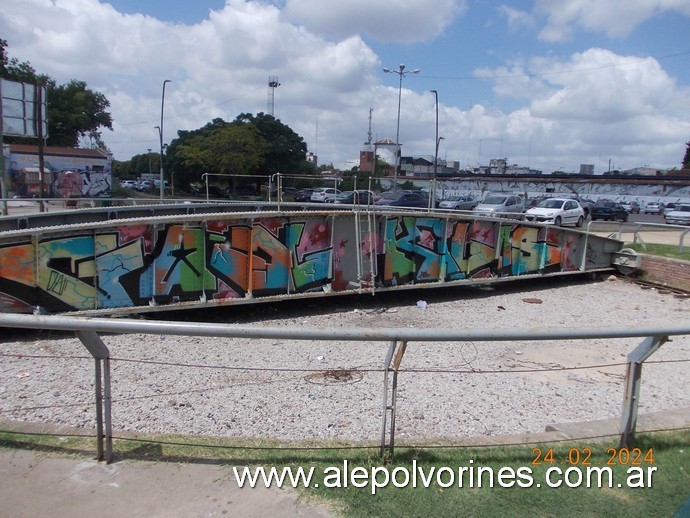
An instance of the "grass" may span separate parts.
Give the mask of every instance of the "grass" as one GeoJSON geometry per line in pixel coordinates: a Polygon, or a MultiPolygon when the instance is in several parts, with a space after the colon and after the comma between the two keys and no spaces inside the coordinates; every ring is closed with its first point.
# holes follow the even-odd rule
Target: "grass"
{"type": "MultiPolygon", "coordinates": [[[[155,461],[264,466],[315,468],[315,481],[320,486],[301,489],[306,498],[327,503],[328,507],[343,516],[584,516],[599,515],[628,517],[643,516],[672,516],[690,495],[690,429],[676,432],[660,432],[637,435],[635,446],[644,454],[652,450],[653,458],[639,458],[639,465],[646,473],[648,467],[656,467],[651,479],[652,487],[618,487],[618,483],[626,484],[626,470],[631,467],[630,459],[620,458],[625,463],[613,465],[614,488],[548,488],[544,482],[546,470],[551,467],[568,468],[569,455],[585,473],[584,456],[591,449],[590,466],[603,467],[610,458],[607,448],[616,448],[616,442],[574,442],[540,445],[542,453],[553,450],[553,464],[542,456],[541,465],[532,464],[536,456],[533,445],[484,448],[413,449],[397,448],[394,461],[385,465],[391,474],[397,469],[398,482],[404,482],[403,469],[411,470],[414,463],[427,472],[447,467],[454,469],[456,480],[452,486],[444,487],[451,476],[445,471],[439,483],[435,476],[429,487],[387,487],[377,489],[373,496],[371,485],[357,489],[350,480],[347,488],[327,488],[326,483],[334,484],[335,467],[343,468],[344,459],[348,460],[350,467],[359,466],[370,469],[383,466],[376,449],[349,448],[341,444],[324,444],[325,449],[301,449],[296,445],[286,445],[264,440],[244,440],[186,437],[153,437],[142,440],[116,439],[116,457],[121,458],[155,461]],[[488,478],[484,474],[482,487],[469,487],[466,474],[463,487],[457,487],[458,469],[461,465],[490,468],[496,473],[503,468],[532,468],[533,487],[500,487],[495,479],[494,488],[488,487],[488,478]]],[[[0,432],[0,446],[79,455],[94,454],[94,438],[0,432]]],[[[383,481],[382,471],[376,480],[383,481]]]]}
{"type": "Polygon", "coordinates": [[[629,243],[624,244],[626,248],[631,248],[640,253],[645,254],[665,257],[674,259],[678,259],[690,261],[690,238],[686,246],[683,247],[682,253],[679,253],[679,248],[677,245],[659,244],[647,244],[644,246],[638,243],[635,244],[629,243]]]}

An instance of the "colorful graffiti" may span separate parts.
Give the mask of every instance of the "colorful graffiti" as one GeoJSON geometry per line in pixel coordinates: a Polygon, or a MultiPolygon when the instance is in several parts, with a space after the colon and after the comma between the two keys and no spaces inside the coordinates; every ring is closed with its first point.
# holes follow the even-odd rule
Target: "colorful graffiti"
{"type": "Polygon", "coordinates": [[[182,224],[173,216],[158,219],[155,223],[115,221],[108,227],[45,228],[28,230],[23,234],[0,234],[0,310],[8,312],[58,312],[150,308],[173,308],[183,302],[185,306],[235,303],[263,297],[389,289],[425,283],[446,283],[527,275],[569,272],[610,267],[610,253],[618,249],[606,239],[567,229],[515,222],[429,214],[353,214],[295,213],[267,217],[258,212],[254,218],[229,214],[210,220],[201,215],[182,224]]]}

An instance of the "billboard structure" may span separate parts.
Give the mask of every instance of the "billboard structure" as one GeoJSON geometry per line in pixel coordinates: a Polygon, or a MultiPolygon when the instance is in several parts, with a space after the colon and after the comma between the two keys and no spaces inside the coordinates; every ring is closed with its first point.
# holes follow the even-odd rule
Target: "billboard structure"
{"type": "Polygon", "coordinates": [[[23,137],[46,138],[48,134],[47,123],[47,100],[46,87],[1,79],[0,84],[1,107],[0,112],[2,116],[2,135],[23,137]]]}
{"type": "MultiPolygon", "coordinates": [[[[47,91],[45,86],[36,85],[0,79],[0,145],[3,135],[44,139],[48,135],[47,120],[47,91]]],[[[4,153],[0,158],[0,170],[2,174],[1,194],[2,198],[2,214],[7,215],[7,173],[4,162],[4,153]]]]}

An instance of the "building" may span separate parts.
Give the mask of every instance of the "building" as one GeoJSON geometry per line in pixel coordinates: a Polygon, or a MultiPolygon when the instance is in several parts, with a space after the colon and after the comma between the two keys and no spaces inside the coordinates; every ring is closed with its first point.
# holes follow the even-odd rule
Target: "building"
{"type": "Polygon", "coordinates": [[[44,170],[41,176],[39,150],[38,145],[10,144],[3,146],[5,169],[3,176],[7,196],[34,197],[94,197],[110,193],[111,186],[112,156],[109,152],[103,150],[56,147],[43,147],[43,160],[44,170]]]}

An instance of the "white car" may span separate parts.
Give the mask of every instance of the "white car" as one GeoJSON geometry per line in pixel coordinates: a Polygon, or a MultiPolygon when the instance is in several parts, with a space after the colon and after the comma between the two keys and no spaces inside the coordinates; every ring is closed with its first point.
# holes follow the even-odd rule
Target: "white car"
{"type": "Polygon", "coordinates": [[[663,204],[656,202],[651,202],[646,204],[644,210],[644,214],[662,214],[664,206],[663,204]]]}
{"type": "Polygon", "coordinates": [[[120,186],[123,188],[129,188],[133,189],[136,188],[137,182],[133,180],[124,180],[120,182],[120,186]]]}
{"type": "Polygon", "coordinates": [[[668,212],[664,215],[665,220],[667,224],[682,225],[690,225],[690,205],[679,205],[672,210],[668,212]]]}
{"type": "Polygon", "coordinates": [[[569,224],[573,224],[577,227],[582,227],[585,219],[585,212],[581,205],[576,201],[572,199],[556,198],[549,198],[541,202],[535,207],[528,209],[525,214],[525,220],[530,221],[552,224],[558,226],[569,224]]]}
{"type": "Polygon", "coordinates": [[[334,202],[337,196],[341,191],[335,188],[331,188],[323,187],[315,190],[312,194],[310,200],[314,202],[334,202]]]}

